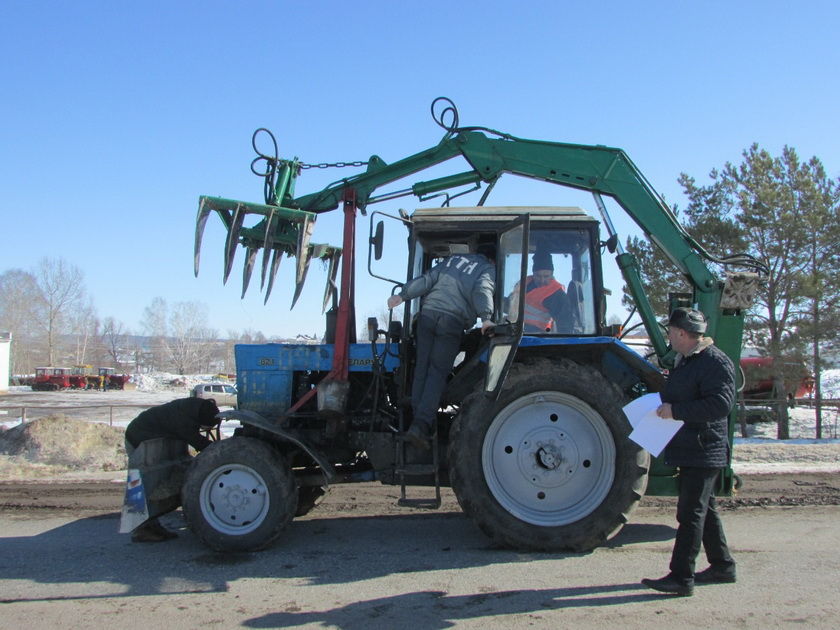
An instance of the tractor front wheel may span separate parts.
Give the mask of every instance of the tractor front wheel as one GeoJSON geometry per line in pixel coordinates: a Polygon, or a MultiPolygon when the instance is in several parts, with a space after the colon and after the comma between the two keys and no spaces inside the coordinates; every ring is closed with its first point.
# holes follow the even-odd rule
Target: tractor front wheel
{"type": "Polygon", "coordinates": [[[298,502],[296,481],[291,470],[282,454],[269,444],[253,438],[234,437],[211,444],[194,459],[187,473],[182,492],[183,508],[187,522],[194,533],[208,546],[218,551],[252,551],[264,548],[275,541],[293,518],[298,502]]]}

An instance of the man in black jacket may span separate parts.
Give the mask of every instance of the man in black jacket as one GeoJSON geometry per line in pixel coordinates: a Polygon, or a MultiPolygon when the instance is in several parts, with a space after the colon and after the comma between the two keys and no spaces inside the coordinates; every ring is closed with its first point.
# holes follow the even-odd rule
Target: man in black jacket
{"type": "MultiPolygon", "coordinates": [[[[200,452],[212,442],[202,432],[214,428],[220,421],[216,416],[219,410],[214,400],[192,397],[172,401],[143,411],[127,426],[125,434],[126,453],[130,458],[132,453],[144,441],[162,438],[184,442],[200,452]]],[[[155,517],[147,520],[132,531],[132,542],[160,542],[177,537],[176,533],[166,530],[155,517]]]]}
{"type": "Polygon", "coordinates": [[[693,595],[694,583],[730,583],[736,581],[735,562],[729,551],[713,493],[721,470],[729,462],[728,416],[735,399],[736,391],[734,367],[730,359],[714,345],[712,339],[704,336],[707,326],[704,314],[695,309],[678,308],[671,314],[668,327],[668,338],[672,347],[678,354],[675,368],[670,373],[661,397],[663,402],[656,412],[660,418],[682,420],[684,424],[665,448],[664,455],[665,463],[679,468],[678,527],[670,564],[670,574],[660,579],[645,579],[641,582],[650,588],[666,593],[685,596],[693,595]],[[711,567],[694,574],[695,562],[702,544],[711,567]]]}

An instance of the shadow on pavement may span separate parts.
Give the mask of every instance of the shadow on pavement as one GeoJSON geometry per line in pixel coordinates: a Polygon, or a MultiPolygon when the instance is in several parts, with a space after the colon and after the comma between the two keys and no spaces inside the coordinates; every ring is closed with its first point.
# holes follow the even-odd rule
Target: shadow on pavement
{"type": "MultiPolygon", "coordinates": [[[[526,553],[496,548],[464,515],[452,513],[365,517],[316,518],[312,515],[293,522],[275,546],[257,553],[225,554],[209,551],[186,527],[180,511],[162,518],[167,526],[179,532],[179,539],[155,544],[130,543],[130,536],[117,534],[119,515],[115,513],[63,523],[36,535],[0,537],[0,602],[40,601],[171,594],[226,592],[232,582],[245,578],[291,579],[313,585],[352,583],[391,575],[580,558],[588,554],[558,553],[526,553]]],[[[524,609],[573,605],[582,596],[589,606],[596,595],[628,589],[627,585],[563,589],[536,592],[528,591],[474,596],[492,603],[504,597],[520,603],[524,609]]],[[[673,529],[664,525],[627,525],[618,537],[594,553],[611,553],[613,548],[672,538],[673,529]]],[[[376,606],[407,605],[420,601],[444,608],[453,599],[432,593],[420,592],[375,603],[357,603],[349,612],[368,615],[376,606]]],[[[634,596],[613,595],[604,601],[617,603],[634,596]]],[[[53,521],[32,521],[34,530],[53,521]]],[[[5,520],[19,530],[21,521],[5,520]]],[[[337,613],[326,611],[329,620],[337,613]]],[[[300,623],[291,616],[289,623],[300,623]]]]}
{"type": "Polygon", "coordinates": [[[297,610],[292,605],[286,610],[243,621],[242,625],[249,628],[291,628],[301,626],[369,629],[411,627],[431,630],[456,626],[458,621],[502,615],[527,614],[537,627],[543,613],[563,608],[613,606],[635,602],[661,600],[663,595],[654,593],[637,583],[535,590],[531,589],[451,596],[439,591],[422,591],[364,601],[326,610],[305,612],[297,610]]]}

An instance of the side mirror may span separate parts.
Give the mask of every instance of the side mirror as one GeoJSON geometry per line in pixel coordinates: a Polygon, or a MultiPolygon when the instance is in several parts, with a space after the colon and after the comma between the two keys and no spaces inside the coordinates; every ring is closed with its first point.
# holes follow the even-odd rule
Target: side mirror
{"type": "Polygon", "coordinates": [[[401,321],[392,320],[389,324],[387,336],[391,343],[397,343],[401,341],[402,335],[403,330],[401,321]]]}
{"type": "Polygon", "coordinates": [[[373,342],[378,339],[378,321],[376,317],[370,317],[367,319],[368,335],[368,339],[373,342]]]}
{"type": "Polygon", "coordinates": [[[605,243],[608,250],[611,254],[615,253],[617,247],[618,241],[618,234],[612,234],[605,243]]]}
{"type": "Polygon", "coordinates": [[[380,260],[382,256],[384,233],[384,222],[380,220],[376,226],[374,236],[370,238],[370,242],[373,246],[374,252],[374,260],[380,260]]]}

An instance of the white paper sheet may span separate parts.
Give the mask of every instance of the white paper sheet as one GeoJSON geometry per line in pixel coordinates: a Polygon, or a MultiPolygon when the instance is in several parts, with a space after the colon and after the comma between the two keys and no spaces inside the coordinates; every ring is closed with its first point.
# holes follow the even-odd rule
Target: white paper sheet
{"type": "Polygon", "coordinates": [[[644,395],[626,405],[623,409],[633,428],[629,438],[647,450],[655,457],[659,455],[664,448],[684,423],[680,420],[666,419],[659,418],[656,414],[656,410],[662,403],[658,393],[644,395]]]}
{"type": "Polygon", "coordinates": [[[655,413],[656,409],[662,404],[659,393],[650,393],[642,396],[632,401],[623,407],[624,412],[630,422],[632,427],[635,428],[640,420],[651,412],[655,413]]]}

